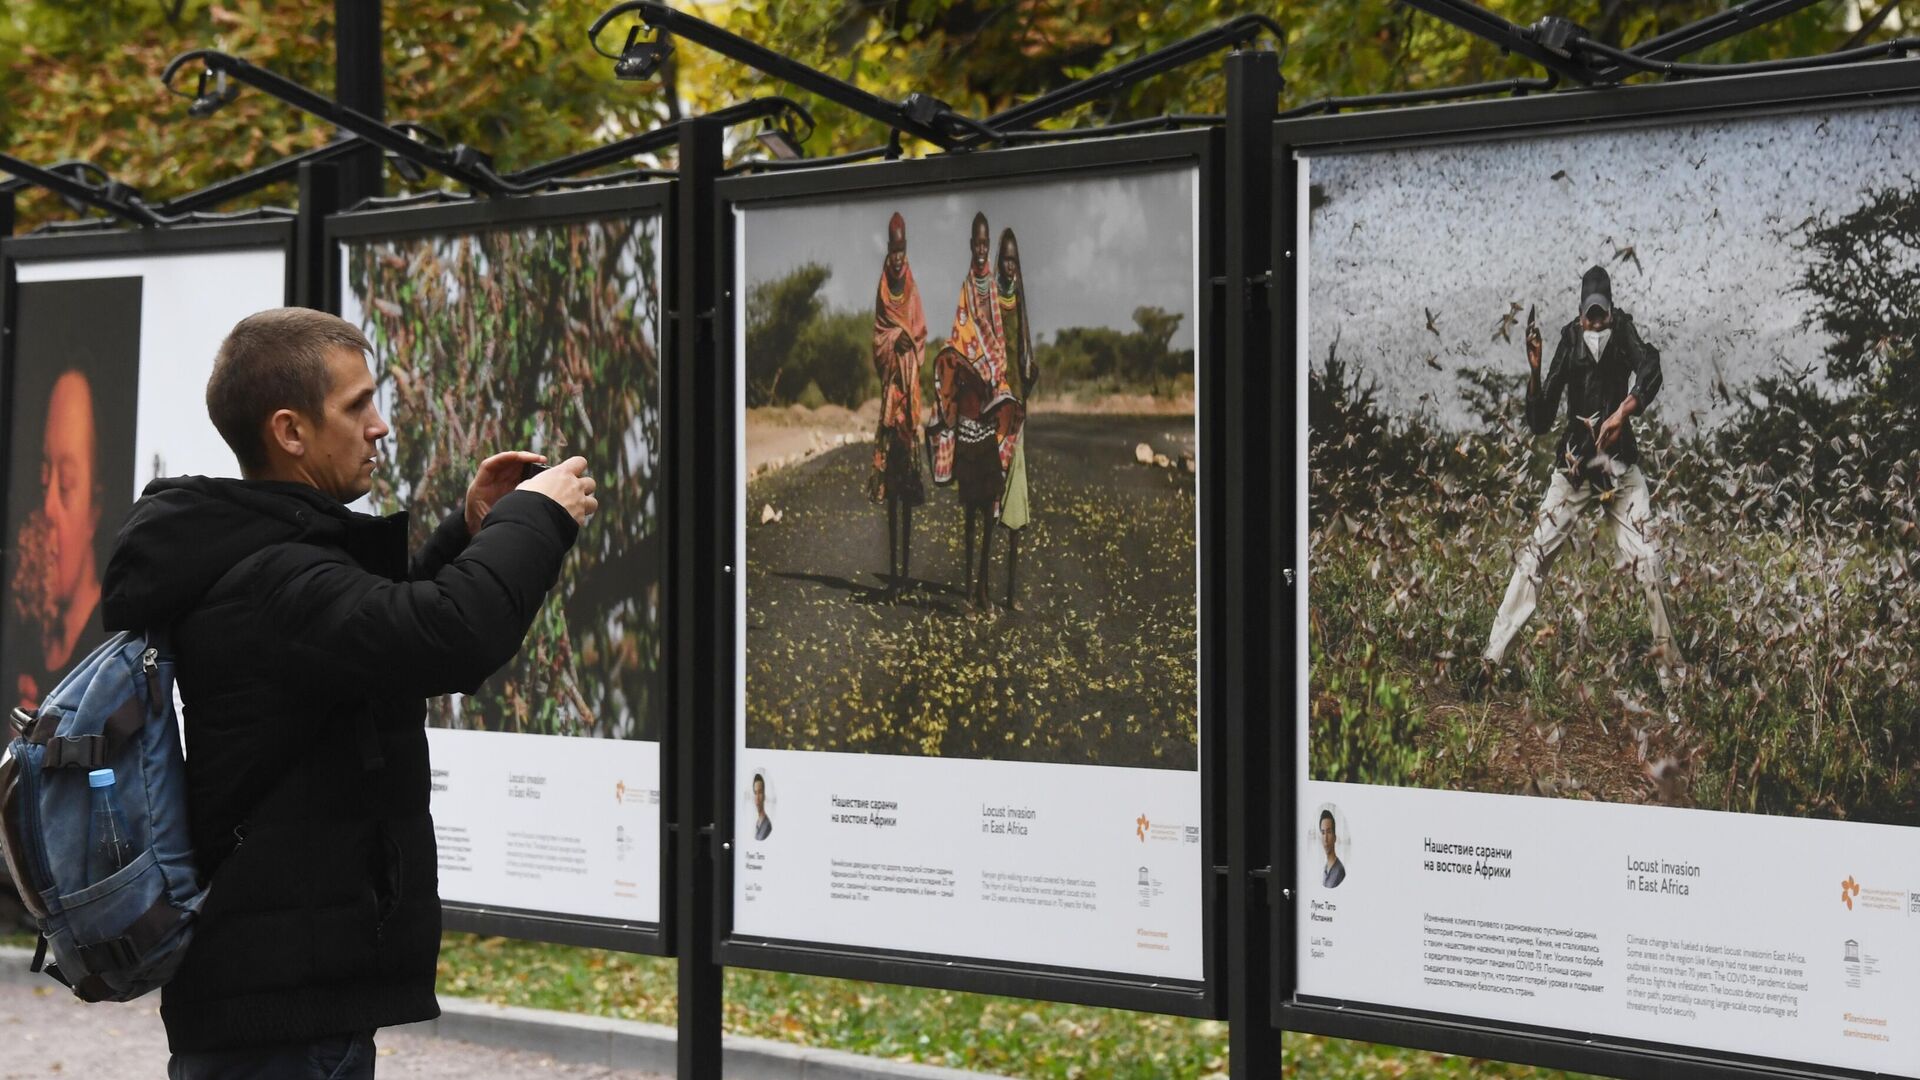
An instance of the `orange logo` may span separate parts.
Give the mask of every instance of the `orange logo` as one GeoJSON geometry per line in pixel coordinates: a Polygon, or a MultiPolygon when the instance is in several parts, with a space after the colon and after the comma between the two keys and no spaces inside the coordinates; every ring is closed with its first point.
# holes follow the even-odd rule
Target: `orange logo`
{"type": "Polygon", "coordinates": [[[625,786],[623,781],[616,782],[616,803],[624,803],[625,786]]]}
{"type": "Polygon", "coordinates": [[[1850,911],[1853,907],[1853,898],[1859,895],[1862,887],[1850,876],[1841,883],[1841,899],[1850,911]]]}
{"type": "Polygon", "coordinates": [[[1136,819],[1136,832],[1139,839],[1144,843],[1150,824],[1149,820],[1144,813],[1136,819]]]}

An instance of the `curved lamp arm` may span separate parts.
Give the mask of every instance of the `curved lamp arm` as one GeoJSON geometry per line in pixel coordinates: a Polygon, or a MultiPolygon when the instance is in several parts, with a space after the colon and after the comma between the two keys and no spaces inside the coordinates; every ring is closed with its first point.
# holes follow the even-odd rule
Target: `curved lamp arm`
{"type": "Polygon", "coordinates": [[[398,129],[255,64],[214,49],[196,49],[174,57],[160,76],[169,91],[191,99],[190,114],[199,117],[209,116],[238,95],[226,82],[229,77],[251,86],[294,107],[326,121],[399,158],[441,174],[483,195],[494,196],[531,192],[537,188],[510,183],[494,171],[486,154],[465,145],[444,149],[416,140],[398,129]],[[174,90],[173,81],[182,68],[195,61],[205,65],[195,95],[174,90]]]}
{"type": "Polygon", "coordinates": [[[951,150],[959,147],[971,137],[978,139],[992,130],[956,112],[952,107],[925,94],[915,94],[897,105],[845,81],[656,0],[625,0],[602,13],[590,26],[587,35],[596,52],[615,61],[615,76],[628,81],[649,79],[673,49],[667,33],[683,37],[773,77],[778,78],[902,132],[951,150]],[[632,12],[657,35],[649,41],[638,38],[638,26],[630,31],[621,53],[611,53],[599,45],[599,36],[613,19],[632,12]]]}
{"type": "Polygon", "coordinates": [[[135,189],[106,177],[105,173],[86,162],[64,161],[49,168],[44,168],[0,151],[0,171],[11,174],[14,179],[0,185],[0,191],[10,192],[29,185],[42,187],[71,202],[98,209],[143,228],[169,224],[178,219],[165,217],[144,203],[135,189]],[[104,182],[97,187],[77,177],[84,171],[98,172],[104,182]]]}

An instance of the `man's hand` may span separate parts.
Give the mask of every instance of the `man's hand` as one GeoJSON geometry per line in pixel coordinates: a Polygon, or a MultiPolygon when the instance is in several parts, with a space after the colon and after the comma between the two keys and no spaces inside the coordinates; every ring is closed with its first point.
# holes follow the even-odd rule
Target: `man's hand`
{"type": "Polygon", "coordinates": [[[584,526],[587,520],[597,509],[597,501],[593,494],[597,485],[593,479],[585,475],[586,459],[576,455],[518,485],[518,489],[538,492],[554,500],[573,517],[577,524],[584,526]]]}
{"type": "Polygon", "coordinates": [[[519,485],[525,465],[529,463],[544,463],[547,459],[542,455],[526,451],[509,451],[493,455],[482,462],[466,493],[465,502],[465,523],[469,537],[477,534],[483,520],[500,498],[519,485]]]}
{"type": "Polygon", "coordinates": [[[1524,338],[1526,354],[1530,367],[1537,371],[1540,366],[1543,346],[1542,336],[1537,324],[1530,319],[1524,338]]]}
{"type": "Polygon", "coordinates": [[[1627,399],[1622,402],[1621,406],[1602,423],[1598,431],[1596,442],[1599,450],[1609,452],[1617,441],[1625,428],[1627,420],[1637,403],[1630,394],[1627,399]]]}

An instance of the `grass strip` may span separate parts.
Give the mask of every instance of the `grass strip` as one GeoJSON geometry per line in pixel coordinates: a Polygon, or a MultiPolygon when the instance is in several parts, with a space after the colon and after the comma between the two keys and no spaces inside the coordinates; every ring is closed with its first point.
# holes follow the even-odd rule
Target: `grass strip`
{"type": "MultiPolygon", "coordinates": [[[[919,1062],[1014,1076],[1069,1080],[1093,1077],[1142,1080],[1225,1076],[1227,1064],[1227,1026],[1222,1022],[742,969],[727,969],[724,1024],[729,1032],[901,1061],[919,1062]]],[[[675,1024],[675,962],[667,959],[450,932],[444,937],[439,972],[440,993],[500,1003],[669,1024],[675,1024]]],[[[1286,1035],[1284,1077],[1343,1079],[1476,1077],[1574,1080],[1575,1074],[1308,1035],[1286,1035]]]]}
{"type": "MultiPolygon", "coordinates": [[[[1227,1027],[1223,1022],[742,969],[727,969],[725,1029],[733,1033],[896,1060],[927,1063],[1013,1076],[1069,1080],[1097,1077],[1136,1080],[1224,1077],[1227,1069],[1227,1027]]],[[[442,941],[438,990],[444,994],[496,1003],[644,1021],[672,1026],[676,1019],[675,961],[668,959],[451,932],[442,941]]],[[[1299,1080],[1384,1080],[1388,1078],[1507,1078],[1511,1080],[1582,1080],[1579,1074],[1288,1032],[1284,1039],[1283,1077],[1299,1080]]],[[[29,935],[0,935],[0,944],[31,948],[35,940],[29,935]]]]}

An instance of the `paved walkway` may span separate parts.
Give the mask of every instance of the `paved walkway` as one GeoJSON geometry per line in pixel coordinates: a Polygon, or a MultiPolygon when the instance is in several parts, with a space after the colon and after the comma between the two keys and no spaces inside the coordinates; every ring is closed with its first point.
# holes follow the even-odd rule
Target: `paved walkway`
{"type": "MultiPolygon", "coordinates": [[[[0,984],[0,1080],[42,1080],[48,1078],[99,1080],[163,1079],[168,1057],[164,1032],[157,1011],[159,995],[122,1005],[81,1003],[59,988],[0,984]]],[[[378,1080],[449,1080],[469,1078],[525,1080],[664,1080],[659,1074],[597,1066],[558,1063],[533,1053],[503,1050],[402,1031],[386,1031],[378,1036],[378,1080]]]]}

